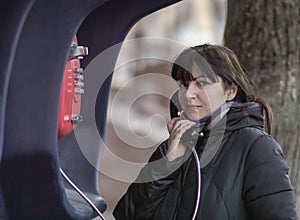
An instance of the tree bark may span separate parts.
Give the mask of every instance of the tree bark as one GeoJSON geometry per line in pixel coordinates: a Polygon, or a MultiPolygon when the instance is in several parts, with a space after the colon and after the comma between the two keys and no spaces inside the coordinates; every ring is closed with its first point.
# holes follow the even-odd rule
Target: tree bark
{"type": "Polygon", "coordinates": [[[290,168],[290,178],[296,194],[296,198],[300,198],[300,106],[299,99],[300,91],[299,87],[300,83],[300,73],[299,69],[300,63],[300,0],[228,0],[227,24],[224,37],[225,45],[232,49],[237,55],[250,76],[257,86],[261,96],[265,98],[271,105],[274,114],[273,135],[282,147],[287,161],[290,168]]]}

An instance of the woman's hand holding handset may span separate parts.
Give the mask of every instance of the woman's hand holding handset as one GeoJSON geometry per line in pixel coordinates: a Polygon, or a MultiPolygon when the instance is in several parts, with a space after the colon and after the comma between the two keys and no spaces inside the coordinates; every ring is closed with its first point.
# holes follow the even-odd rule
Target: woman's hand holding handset
{"type": "Polygon", "coordinates": [[[168,129],[170,135],[167,144],[167,158],[171,161],[185,154],[186,146],[180,142],[180,140],[183,134],[194,125],[196,123],[189,120],[183,119],[180,117],[175,117],[170,121],[169,121],[167,125],[168,129]]]}

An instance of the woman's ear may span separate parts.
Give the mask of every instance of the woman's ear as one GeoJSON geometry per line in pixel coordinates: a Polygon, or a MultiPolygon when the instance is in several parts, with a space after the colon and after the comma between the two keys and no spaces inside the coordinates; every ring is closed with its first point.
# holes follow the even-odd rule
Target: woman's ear
{"type": "Polygon", "coordinates": [[[232,84],[228,90],[226,90],[226,95],[225,93],[226,97],[226,101],[228,101],[226,102],[233,101],[236,96],[238,88],[234,83],[233,86],[232,84]]]}

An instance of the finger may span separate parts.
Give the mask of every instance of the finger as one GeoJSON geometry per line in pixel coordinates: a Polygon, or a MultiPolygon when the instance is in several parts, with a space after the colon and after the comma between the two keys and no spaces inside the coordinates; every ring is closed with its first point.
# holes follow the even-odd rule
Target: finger
{"type": "Polygon", "coordinates": [[[182,119],[179,117],[175,117],[167,123],[167,125],[169,133],[171,133],[172,130],[174,126],[177,122],[178,121],[182,119]]]}
{"type": "Polygon", "coordinates": [[[177,139],[180,138],[181,138],[182,134],[192,127],[195,123],[190,121],[181,121],[181,123],[176,124],[176,125],[172,131],[171,136],[172,136],[177,139]]]}
{"type": "Polygon", "coordinates": [[[174,131],[179,129],[183,129],[180,127],[186,127],[184,126],[188,125],[192,126],[195,125],[195,122],[193,122],[189,120],[179,120],[181,121],[176,121],[176,123],[173,127],[172,132],[174,129],[174,131]]]}
{"type": "Polygon", "coordinates": [[[195,124],[194,122],[187,120],[176,121],[176,125],[170,134],[170,136],[168,141],[168,145],[170,149],[176,148],[176,146],[178,146],[180,142],[180,140],[183,134],[195,124]]]}

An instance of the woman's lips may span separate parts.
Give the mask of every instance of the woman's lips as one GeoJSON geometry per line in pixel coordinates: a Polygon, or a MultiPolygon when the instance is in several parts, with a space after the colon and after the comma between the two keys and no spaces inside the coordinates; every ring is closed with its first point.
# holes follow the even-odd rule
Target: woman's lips
{"type": "Polygon", "coordinates": [[[202,105],[187,105],[188,108],[195,108],[202,107],[202,105]]]}

